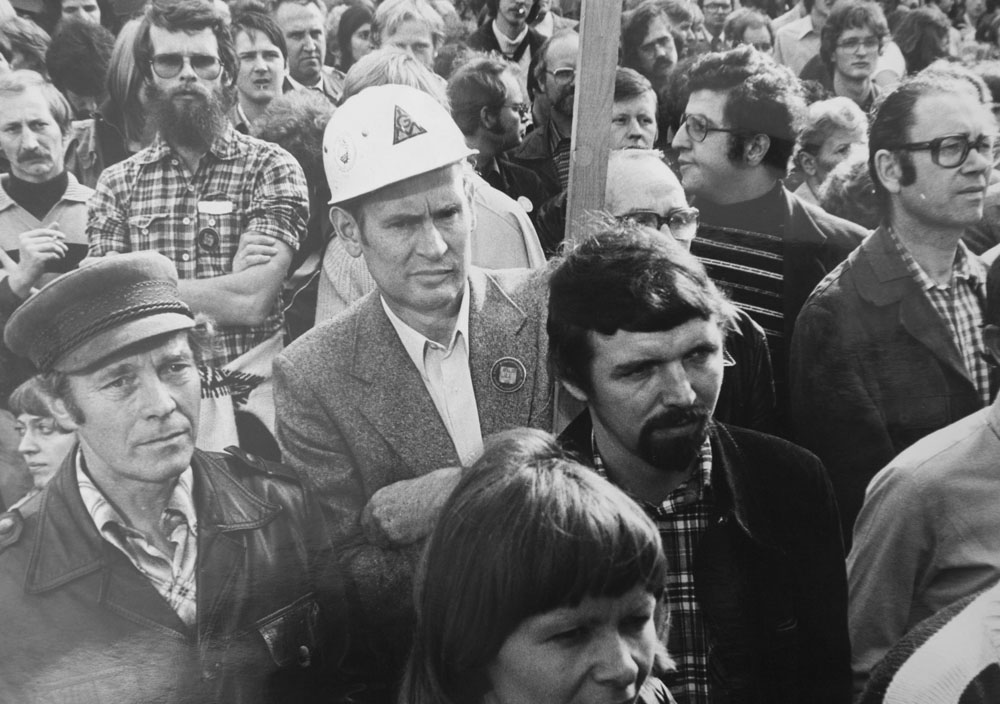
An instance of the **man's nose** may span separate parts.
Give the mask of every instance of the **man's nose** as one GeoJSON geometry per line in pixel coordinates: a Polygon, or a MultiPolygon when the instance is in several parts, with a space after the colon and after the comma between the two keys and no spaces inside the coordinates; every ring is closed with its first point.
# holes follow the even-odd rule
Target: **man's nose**
{"type": "Polygon", "coordinates": [[[593,670],[595,680],[599,683],[620,690],[631,689],[637,680],[639,668],[628,641],[615,632],[600,640],[595,646],[595,662],[593,670]]]}
{"type": "Polygon", "coordinates": [[[679,407],[686,408],[694,404],[697,397],[683,364],[679,362],[673,364],[665,365],[660,371],[660,402],[665,407],[679,407]]]}
{"type": "Polygon", "coordinates": [[[140,411],[143,417],[150,418],[154,417],[159,418],[167,416],[177,408],[176,402],[169,386],[158,377],[143,379],[139,392],[140,396],[140,411]]]}

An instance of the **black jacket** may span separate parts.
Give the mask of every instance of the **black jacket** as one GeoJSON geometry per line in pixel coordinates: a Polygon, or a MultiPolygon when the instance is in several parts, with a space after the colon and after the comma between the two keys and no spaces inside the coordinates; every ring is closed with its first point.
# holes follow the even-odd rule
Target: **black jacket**
{"type": "MultiPolygon", "coordinates": [[[[712,704],[839,704],[851,701],[846,575],[838,514],[830,483],[821,462],[809,452],[776,437],[715,423],[711,428],[713,515],[694,556],[695,588],[708,633],[709,681],[712,704]]],[[[583,413],[567,427],[559,439],[586,462],[593,462],[590,414],[583,413]]]]}
{"type": "Polygon", "coordinates": [[[0,544],[0,613],[5,635],[0,646],[0,702],[48,701],[103,702],[252,703],[338,701],[332,685],[346,646],[346,614],[341,581],[314,493],[292,470],[249,457],[196,452],[192,460],[197,527],[197,624],[189,629],[149,581],[124,555],[100,536],[80,496],[73,452],[15,530],[5,532],[0,544]]]}

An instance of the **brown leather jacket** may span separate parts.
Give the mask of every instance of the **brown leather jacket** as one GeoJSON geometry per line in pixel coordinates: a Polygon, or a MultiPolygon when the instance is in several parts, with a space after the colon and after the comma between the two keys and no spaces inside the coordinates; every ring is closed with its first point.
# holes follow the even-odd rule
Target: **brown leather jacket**
{"type": "Polygon", "coordinates": [[[334,686],[346,643],[343,592],[322,519],[312,493],[292,470],[245,455],[195,452],[192,462],[198,528],[197,625],[189,629],[148,581],[123,554],[101,538],[82,501],[75,477],[74,452],[14,531],[5,531],[0,547],[0,619],[5,637],[0,642],[0,701],[147,702],[279,702],[338,701],[334,686]]]}

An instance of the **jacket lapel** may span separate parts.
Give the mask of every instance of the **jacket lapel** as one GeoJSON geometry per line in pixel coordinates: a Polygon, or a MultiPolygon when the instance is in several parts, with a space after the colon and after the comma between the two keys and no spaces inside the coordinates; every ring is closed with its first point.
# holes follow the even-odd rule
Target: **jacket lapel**
{"type": "MultiPolygon", "coordinates": [[[[360,381],[358,411],[377,431],[415,476],[431,469],[459,465],[457,452],[417,369],[404,348],[382,307],[379,295],[375,291],[362,303],[354,331],[354,375],[360,381]],[[413,460],[420,460],[420,466],[413,464],[413,460]]],[[[470,337],[475,337],[470,324],[470,337]]]]}
{"type": "Polygon", "coordinates": [[[947,327],[925,293],[917,285],[897,251],[887,232],[881,226],[862,246],[857,252],[858,266],[857,286],[860,296],[875,305],[882,306],[898,303],[899,310],[898,319],[901,327],[924,346],[946,367],[973,384],[956,343],[947,327]]]}
{"type": "Polygon", "coordinates": [[[473,268],[470,272],[470,365],[483,438],[510,427],[525,425],[530,415],[530,408],[537,370],[533,368],[538,358],[537,350],[527,331],[528,316],[486,271],[473,268]]]}
{"type": "MultiPolygon", "coordinates": [[[[103,576],[89,582],[93,587],[93,603],[142,626],[171,632],[183,638],[186,631],[185,625],[151,584],[131,563],[126,557],[102,538],[81,499],[76,479],[76,451],[70,453],[60,470],[44,491],[38,515],[38,528],[27,570],[25,588],[28,593],[41,594],[103,570],[103,576]]],[[[87,586],[79,586],[79,592],[85,594],[87,586]]]]}

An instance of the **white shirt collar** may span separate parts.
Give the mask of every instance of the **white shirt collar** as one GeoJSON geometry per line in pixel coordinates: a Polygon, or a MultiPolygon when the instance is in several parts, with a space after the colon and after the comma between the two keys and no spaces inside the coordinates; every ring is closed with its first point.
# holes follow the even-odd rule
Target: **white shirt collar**
{"type": "MultiPolygon", "coordinates": [[[[414,329],[397,316],[388,305],[384,297],[380,296],[380,300],[383,308],[405,349],[422,376],[426,376],[424,361],[425,350],[428,344],[439,347],[439,343],[432,341],[414,329]]],[[[467,281],[463,292],[456,326],[446,351],[450,354],[461,334],[468,348],[469,307],[470,289],[467,281]]]]}
{"type": "Polygon", "coordinates": [[[291,85],[296,89],[304,89],[323,90],[324,84],[323,85],[324,76],[321,70],[319,78],[315,84],[308,86],[299,82],[291,76],[290,72],[286,74],[291,85]]]}
{"type": "Polygon", "coordinates": [[[513,54],[527,35],[529,28],[526,24],[525,28],[514,38],[510,40],[497,26],[495,19],[491,25],[494,34],[497,40],[502,53],[509,56],[513,54]]]}

